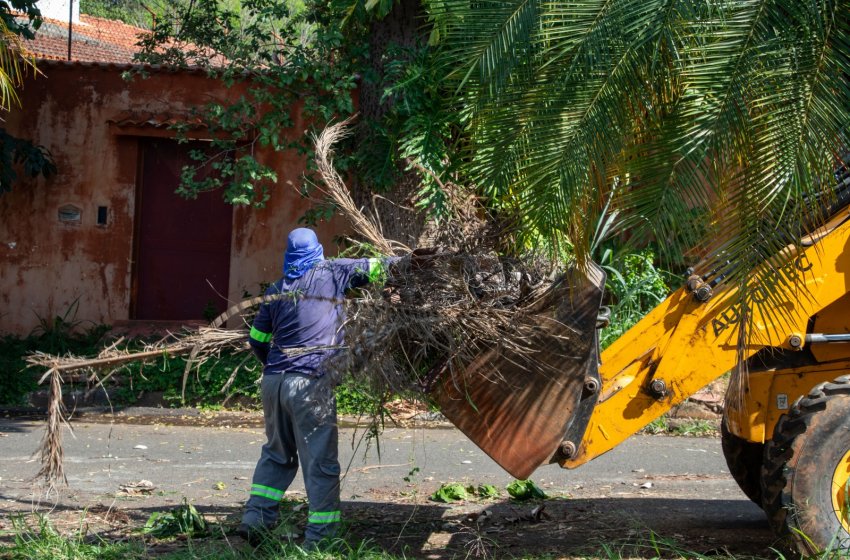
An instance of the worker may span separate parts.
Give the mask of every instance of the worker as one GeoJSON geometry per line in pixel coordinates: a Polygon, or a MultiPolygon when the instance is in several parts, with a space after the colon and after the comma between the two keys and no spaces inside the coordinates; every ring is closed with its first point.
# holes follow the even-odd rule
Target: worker
{"type": "Polygon", "coordinates": [[[304,546],[311,549],[337,533],[340,522],[338,436],[333,388],[337,376],[332,374],[331,358],[340,351],[343,343],[344,299],[346,290],[363,286],[382,277],[387,266],[399,258],[325,260],[322,247],[313,230],[298,227],[289,234],[284,258],[283,277],[266,289],[265,296],[277,296],[260,306],[249,335],[249,342],[254,352],[264,365],[261,392],[267,440],[254,472],[249,498],[237,533],[256,546],[278,520],[278,505],[295,476],[300,458],[309,506],[304,546]]]}

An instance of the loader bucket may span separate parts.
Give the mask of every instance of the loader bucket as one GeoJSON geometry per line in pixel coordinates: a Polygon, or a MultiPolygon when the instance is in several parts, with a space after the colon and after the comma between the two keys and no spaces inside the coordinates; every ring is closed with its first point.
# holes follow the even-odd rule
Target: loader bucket
{"type": "Polygon", "coordinates": [[[513,351],[498,346],[484,350],[464,368],[444,366],[432,394],[444,415],[507,472],[519,479],[527,479],[536,468],[569,455],[571,448],[564,438],[570,438],[575,448],[580,441],[598,394],[598,351],[596,341],[596,323],[604,289],[605,273],[592,262],[584,272],[571,270],[527,310],[529,318],[536,327],[527,348],[532,351],[513,351]]]}

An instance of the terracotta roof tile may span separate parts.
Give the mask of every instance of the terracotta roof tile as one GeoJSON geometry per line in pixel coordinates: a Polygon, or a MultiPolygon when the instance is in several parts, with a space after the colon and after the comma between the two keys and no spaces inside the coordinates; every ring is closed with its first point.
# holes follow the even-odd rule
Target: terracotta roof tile
{"type": "MultiPolygon", "coordinates": [[[[137,48],[138,36],[147,30],[117,21],[82,14],[79,22],[75,22],[72,27],[71,60],[81,62],[99,62],[123,64],[131,64],[137,48]]],[[[45,19],[34,40],[26,42],[27,49],[39,59],[68,60],[68,22],[45,19]]]]}
{"type": "Polygon", "coordinates": [[[182,125],[186,127],[190,130],[196,130],[204,128],[207,126],[201,118],[196,116],[164,114],[128,112],[108,120],[107,122],[119,128],[143,128],[166,129],[176,125],[182,125]]]}

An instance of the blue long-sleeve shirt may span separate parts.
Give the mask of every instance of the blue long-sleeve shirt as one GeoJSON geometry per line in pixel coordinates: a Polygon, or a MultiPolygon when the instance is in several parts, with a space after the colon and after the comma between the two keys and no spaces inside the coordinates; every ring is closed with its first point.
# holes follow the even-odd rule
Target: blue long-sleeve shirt
{"type": "Polygon", "coordinates": [[[319,349],[295,355],[287,349],[343,345],[344,299],[346,290],[362,286],[381,277],[386,265],[399,259],[392,257],[384,259],[346,259],[324,260],[315,265],[301,277],[294,279],[281,278],[266,290],[265,296],[283,294],[277,300],[261,304],[249,336],[249,341],[254,351],[264,364],[264,374],[269,375],[292,372],[315,376],[323,375],[322,364],[338,350],[332,349],[319,349]]]}

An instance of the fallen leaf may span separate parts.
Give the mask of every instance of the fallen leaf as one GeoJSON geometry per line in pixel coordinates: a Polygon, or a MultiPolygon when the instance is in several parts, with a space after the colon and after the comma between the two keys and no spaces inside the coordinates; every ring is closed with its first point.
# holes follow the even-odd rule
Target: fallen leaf
{"type": "Polygon", "coordinates": [[[531,514],[531,520],[536,522],[540,522],[544,518],[548,519],[551,517],[545,513],[545,505],[542,504],[532,509],[531,514]]]}
{"type": "Polygon", "coordinates": [[[119,492],[128,495],[150,495],[156,488],[153,483],[147,480],[140,480],[135,482],[119,485],[119,492]]]}

